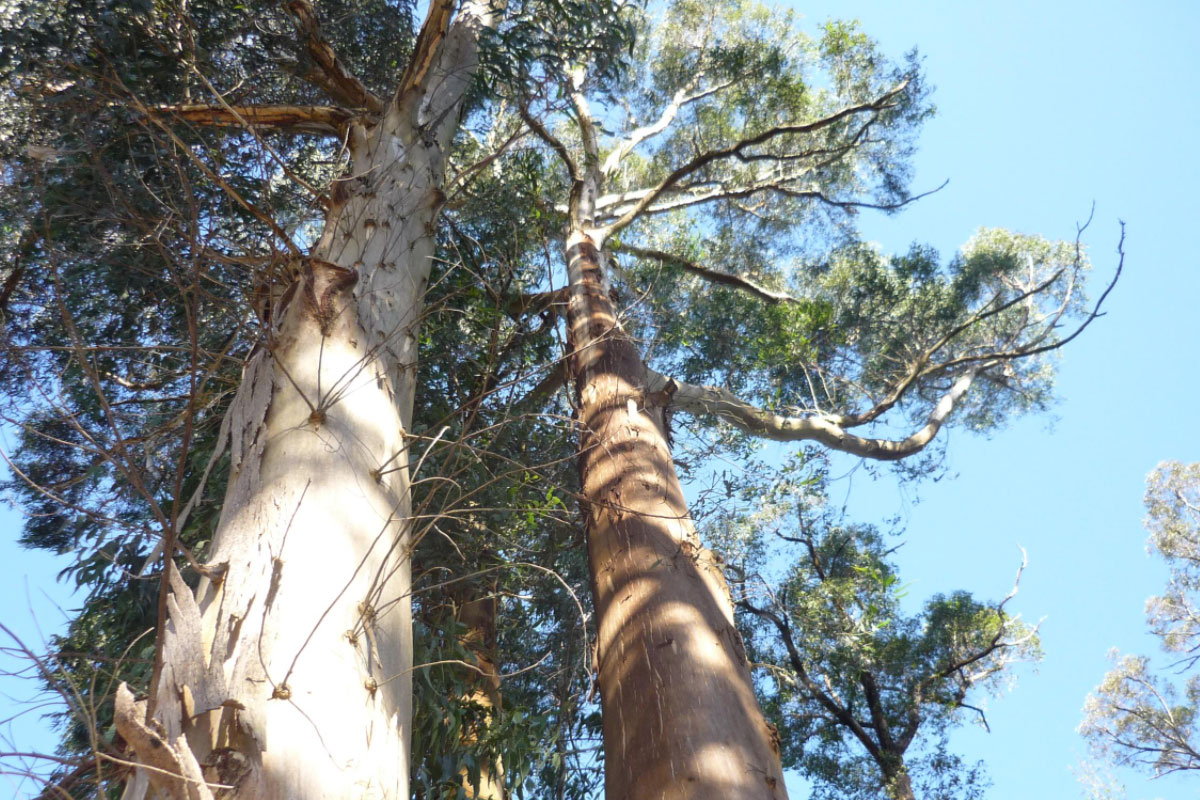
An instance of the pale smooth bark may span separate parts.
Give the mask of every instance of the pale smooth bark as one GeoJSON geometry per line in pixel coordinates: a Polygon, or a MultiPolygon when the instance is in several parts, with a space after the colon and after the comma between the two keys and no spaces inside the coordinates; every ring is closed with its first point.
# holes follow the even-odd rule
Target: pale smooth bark
{"type": "Polygon", "coordinates": [[[896,440],[864,437],[851,433],[846,416],[815,413],[806,415],[786,415],[759,408],[739,398],[724,387],[695,385],[673,379],[650,370],[646,388],[653,393],[663,393],[668,397],[671,406],[697,416],[714,416],[747,433],[776,441],[815,441],[839,451],[874,460],[888,461],[899,460],[921,451],[933,440],[973,382],[977,372],[973,369],[958,377],[929,414],[924,425],[905,438],[896,440]]]}
{"type": "Polygon", "coordinates": [[[496,6],[484,1],[465,4],[451,23],[451,2],[434,2],[397,95],[375,123],[350,130],[351,172],[335,184],[323,237],[311,253],[294,262],[295,283],[275,304],[272,329],[251,358],[221,432],[230,449],[231,473],[220,523],[209,556],[209,572],[193,595],[169,560],[169,615],[161,640],[161,667],[148,705],[123,695],[116,722],[142,764],[126,788],[126,797],[144,797],[151,788],[171,798],[408,798],[412,649],[410,589],[410,499],[406,445],[415,395],[418,326],[432,260],[434,222],[442,200],[445,154],[457,126],[464,91],[475,68],[478,35],[495,20],[496,6]]]}

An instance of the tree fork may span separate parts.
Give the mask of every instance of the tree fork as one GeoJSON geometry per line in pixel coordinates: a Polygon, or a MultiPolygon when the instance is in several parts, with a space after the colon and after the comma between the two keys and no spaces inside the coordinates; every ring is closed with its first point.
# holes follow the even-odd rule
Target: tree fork
{"type": "Polygon", "coordinates": [[[785,799],[778,738],[758,707],[741,637],[735,626],[732,601],[719,559],[700,543],[685,502],[665,436],[662,409],[646,403],[647,372],[635,345],[620,328],[604,281],[603,256],[589,234],[576,230],[568,237],[570,366],[577,392],[581,442],[579,461],[598,633],[598,679],[602,701],[607,800],[631,800],[642,797],[716,800],[728,798],[785,799]]]}

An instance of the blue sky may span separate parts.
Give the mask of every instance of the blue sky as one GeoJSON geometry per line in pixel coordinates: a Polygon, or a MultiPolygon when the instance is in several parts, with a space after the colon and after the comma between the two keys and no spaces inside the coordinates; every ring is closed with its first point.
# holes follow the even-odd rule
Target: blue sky
{"type": "MultiPolygon", "coordinates": [[[[951,181],[946,189],[894,218],[864,217],[867,234],[890,250],[904,250],[914,240],[931,243],[949,255],[984,224],[1069,239],[1095,201],[1097,214],[1086,239],[1100,284],[1114,266],[1119,217],[1128,223],[1126,274],[1110,301],[1108,315],[1063,353],[1055,418],[1025,418],[985,439],[951,431],[948,464],[952,479],[903,491],[886,475],[873,484],[861,470],[840,487],[856,520],[875,523],[900,513],[909,530],[899,555],[903,577],[916,597],[959,588],[997,599],[1008,591],[1023,545],[1031,561],[1014,608],[1043,623],[1045,660],[1037,671],[1022,670],[1016,690],[989,704],[990,734],[968,726],[951,738],[956,752],[988,762],[993,798],[1069,798],[1081,795],[1070,769],[1084,753],[1075,731],[1085,696],[1106,672],[1108,649],[1150,652],[1155,643],[1143,633],[1143,601],[1162,587],[1164,570],[1145,555],[1141,500],[1145,474],[1163,459],[1200,460],[1200,427],[1193,417],[1200,389],[1197,312],[1200,271],[1191,234],[1200,231],[1200,93],[1200,4],[1185,2],[1008,2],[998,3],[827,0],[795,4],[809,25],[830,17],[855,18],[895,56],[919,45],[940,113],[926,128],[916,162],[916,189],[951,181]]],[[[36,643],[42,631],[62,620],[53,602],[69,602],[52,577],[61,564],[15,547],[19,517],[0,511],[0,620],[36,643]]],[[[1166,779],[1153,782],[1127,780],[1130,800],[1195,798],[1194,780],[1166,779]]],[[[37,749],[37,741],[21,733],[22,748],[37,749]]],[[[0,693],[17,691],[0,678],[0,693]]]]}
{"type": "MultiPolygon", "coordinates": [[[[1095,201],[1095,220],[1086,235],[1097,292],[1114,267],[1119,217],[1128,223],[1126,271],[1101,320],[1062,352],[1058,403],[1052,418],[1025,418],[987,438],[951,431],[948,480],[903,491],[886,475],[874,483],[860,470],[841,488],[854,519],[876,523],[899,513],[909,529],[898,555],[902,577],[916,597],[961,588],[998,600],[1008,591],[1023,545],[1031,562],[1011,608],[1042,624],[1045,659],[1036,672],[1025,668],[1013,693],[988,703],[992,733],[965,727],[950,740],[956,752],[988,762],[993,798],[1064,798],[1081,796],[1070,769],[1085,753],[1076,732],[1085,696],[1104,676],[1108,649],[1153,653],[1154,641],[1143,632],[1143,602],[1163,587],[1164,569],[1146,555],[1141,520],[1145,474],[1163,459],[1200,460],[1200,427],[1194,417],[1200,389],[1197,312],[1200,270],[1192,235],[1200,230],[1200,93],[1200,4],[1184,2],[922,2],[844,0],[794,3],[807,28],[830,17],[855,18],[896,57],[915,44],[921,49],[939,113],[922,134],[914,188],[923,189],[951,180],[946,189],[893,218],[863,217],[866,234],[889,250],[904,250],[914,240],[931,243],[948,256],[983,225],[1070,239],[1095,201]]],[[[1195,798],[1195,779],[1138,780],[1125,780],[1131,800],[1195,798]]]]}

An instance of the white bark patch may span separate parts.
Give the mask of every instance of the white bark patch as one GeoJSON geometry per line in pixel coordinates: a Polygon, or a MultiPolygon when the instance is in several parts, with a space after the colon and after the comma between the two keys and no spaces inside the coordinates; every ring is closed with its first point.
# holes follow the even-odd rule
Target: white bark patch
{"type": "Polygon", "coordinates": [[[354,321],[351,298],[334,299],[351,312],[338,314],[323,337],[313,310],[294,302],[270,349],[253,359],[231,421],[231,450],[238,462],[209,562],[223,571],[219,582],[202,581],[195,600],[179,575],[173,575],[156,716],[171,747],[188,748],[211,781],[222,771],[241,771],[235,797],[407,797],[407,722],[411,715],[411,627],[407,473],[401,467],[376,478],[386,461],[403,466],[404,433],[389,382],[377,367],[365,333],[354,321]]]}

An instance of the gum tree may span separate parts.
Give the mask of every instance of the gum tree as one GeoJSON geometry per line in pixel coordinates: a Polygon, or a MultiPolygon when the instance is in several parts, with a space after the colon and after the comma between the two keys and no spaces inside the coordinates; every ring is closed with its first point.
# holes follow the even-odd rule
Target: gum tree
{"type": "MultiPolygon", "coordinates": [[[[37,386],[39,416],[12,405],[35,447],[72,450],[60,473],[27,476],[31,493],[51,511],[39,524],[64,550],[87,542],[89,573],[110,581],[143,571],[141,541],[161,538],[164,564],[147,701],[122,691],[115,722],[142,765],[131,791],[204,797],[214,780],[240,794],[407,794],[410,685],[409,563],[416,540],[407,475],[441,434],[415,437],[417,345],[439,214],[459,202],[469,179],[513,159],[560,158],[555,174],[532,168],[515,224],[558,226],[571,277],[566,312],[582,442],[580,465],[597,625],[609,795],[782,796],[776,736],[759,713],[720,560],[701,544],[682,498],[669,447],[668,414],[677,410],[777,439],[808,439],[864,456],[895,459],[922,451],[952,414],[980,429],[1043,402],[1051,388],[1045,356],[1090,320],[1078,289],[1086,262],[1076,246],[988,231],[945,267],[925,248],[891,258],[855,242],[851,213],[863,207],[895,210],[911,200],[904,163],[915,128],[928,111],[915,63],[891,66],[855,28],[832,25],[810,42],[756,6],[679,3],[642,39],[629,72],[612,54],[625,33],[613,8],[594,3],[507,4],[433,2],[420,26],[407,6],[294,3],[253,14],[237,4],[28,6],[3,49],[10,96],[24,99],[5,152],[36,205],[12,215],[14,264],[2,286],[12,363],[7,386],[37,386]],[[480,57],[490,79],[508,87],[480,141],[449,160],[480,57]],[[886,422],[912,429],[903,439],[859,432],[886,422]],[[220,513],[203,487],[226,483],[220,513]],[[527,128],[545,147],[516,147],[527,128]],[[34,63],[21,54],[48,50],[57,58],[34,63]],[[651,360],[631,333],[656,346],[651,360]]],[[[494,307],[553,316],[562,295],[544,286],[494,307]]],[[[90,732],[99,762],[120,757],[90,732]]],[[[479,508],[460,521],[462,531],[481,526],[479,508]]]]}
{"type": "MultiPolygon", "coordinates": [[[[738,604],[749,632],[749,650],[765,671],[759,690],[779,729],[785,765],[796,768],[814,783],[815,797],[894,798],[905,800],[923,796],[973,798],[982,796],[986,784],[979,766],[968,766],[948,749],[949,730],[971,719],[988,725],[977,696],[1004,689],[1012,663],[1040,658],[1036,626],[1027,625],[1006,609],[1018,589],[1023,563],[1011,593],[998,603],[982,603],[963,591],[933,596],[914,614],[900,608],[905,591],[883,536],[872,526],[848,525],[793,506],[792,493],[776,490],[769,495],[782,497],[772,513],[732,522],[736,527],[769,527],[794,549],[795,560],[779,582],[766,581],[758,570],[741,576],[738,604]],[[793,526],[780,516],[796,519],[793,526]]],[[[808,503],[815,500],[810,490],[802,493],[808,503]]]]}
{"type": "MultiPolygon", "coordinates": [[[[130,777],[130,798],[154,791],[170,797],[259,796],[408,796],[412,651],[410,564],[414,544],[408,468],[416,388],[417,345],[438,216],[447,198],[447,162],[485,51],[500,74],[545,54],[558,26],[569,24],[583,50],[619,38],[623,29],[610,5],[434,1],[419,24],[408,4],[293,2],[260,10],[223,2],[62,6],[30,2],[5,12],[6,165],[32,204],[10,207],[17,260],[5,277],[3,298],[8,314],[9,386],[33,386],[32,407],[15,403],[30,442],[75,450],[69,475],[28,476],[30,491],[82,529],[64,550],[94,532],[95,573],[140,574],[139,542],[154,536],[163,560],[149,697],[141,701],[123,685],[116,691],[115,726],[139,767],[130,777]],[[226,477],[224,501],[207,537],[187,543],[185,526],[214,472],[226,477]],[[199,464],[194,434],[222,411],[221,424],[199,464]],[[100,508],[63,502],[62,491],[98,500],[100,508]],[[153,307],[177,302],[161,324],[153,307]]],[[[91,730],[97,762],[113,758],[91,730]]],[[[475,168],[465,163],[455,176],[461,184],[475,168]]]]}
{"type": "Polygon", "coordinates": [[[854,27],[830,24],[815,41],[798,34],[787,20],[750,4],[711,5],[680,1],[642,38],[636,66],[618,87],[594,84],[585,65],[569,64],[544,76],[544,91],[519,98],[522,116],[560,165],[558,189],[541,213],[561,214],[568,292],[566,327],[580,438],[579,467],[597,623],[598,682],[602,699],[607,797],[783,797],[778,735],[760,713],[720,559],[699,541],[671,457],[669,415],[675,411],[724,423],[746,434],[784,441],[811,441],[869,459],[898,460],[923,451],[954,412],[973,427],[990,428],[1011,412],[1040,407],[1049,394],[1051,371],[1043,356],[1070,340],[1097,315],[1084,306],[1081,283],[1088,265],[1078,245],[985,230],[945,267],[927,247],[891,259],[854,240],[850,218],[860,208],[895,210],[916,198],[905,189],[905,160],[913,132],[929,111],[915,59],[894,67],[854,27]],[[899,438],[858,433],[885,422],[912,431],[899,438]],[[650,368],[636,337],[651,344],[661,369],[650,368]]]}
{"type": "Polygon", "coordinates": [[[1159,639],[1162,650],[1174,659],[1169,672],[1182,677],[1182,684],[1156,670],[1147,656],[1113,654],[1115,666],[1087,700],[1080,731],[1096,755],[1115,764],[1135,767],[1150,772],[1154,777],[1200,769],[1200,734],[1196,727],[1200,691],[1200,595],[1200,463],[1163,462],[1147,477],[1146,507],[1147,549],[1167,562],[1169,578],[1165,594],[1148,599],[1145,613],[1151,633],[1159,639]]]}

